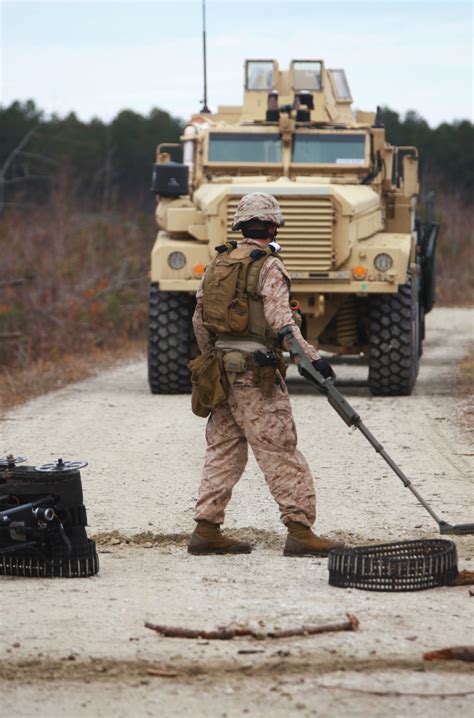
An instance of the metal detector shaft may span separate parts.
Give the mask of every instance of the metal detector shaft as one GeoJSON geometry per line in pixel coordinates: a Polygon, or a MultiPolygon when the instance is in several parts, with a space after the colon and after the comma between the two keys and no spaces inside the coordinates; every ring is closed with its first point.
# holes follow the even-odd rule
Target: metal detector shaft
{"type": "Polygon", "coordinates": [[[369,430],[360,419],[355,425],[367,439],[373,447],[377,453],[379,453],[386,462],[402,481],[405,486],[409,489],[437,523],[440,524],[442,520],[438,516],[435,512],[422,497],[405,474],[384,449],[382,445],[378,442],[369,430]]]}
{"type": "Polygon", "coordinates": [[[328,401],[347,425],[358,428],[375,450],[380,455],[437,523],[440,528],[441,533],[456,533],[461,534],[474,533],[474,524],[468,524],[452,525],[442,520],[438,516],[419,493],[408,478],[364,424],[358,414],[336,388],[331,378],[326,379],[316,370],[311,361],[306,355],[298,340],[294,337],[291,325],[287,325],[281,330],[280,335],[293,354],[299,356],[299,372],[302,368],[321,393],[327,396],[328,401]]]}

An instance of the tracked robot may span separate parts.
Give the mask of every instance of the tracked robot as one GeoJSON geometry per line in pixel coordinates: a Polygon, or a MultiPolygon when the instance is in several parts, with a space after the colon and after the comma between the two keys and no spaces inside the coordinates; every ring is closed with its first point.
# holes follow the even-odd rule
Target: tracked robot
{"type": "Polygon", "coordinates": [[[80,470],[86,466],[88,462],[58,460],[54,462],[36,466],[27,465],[24,457],[10,455],[0,460],[0,575],[38,577],[85,577],[95,575],[100,568],[94,540],[89,539],[86,532],[87,520],[86,509],[84,505],[80,470]]]}

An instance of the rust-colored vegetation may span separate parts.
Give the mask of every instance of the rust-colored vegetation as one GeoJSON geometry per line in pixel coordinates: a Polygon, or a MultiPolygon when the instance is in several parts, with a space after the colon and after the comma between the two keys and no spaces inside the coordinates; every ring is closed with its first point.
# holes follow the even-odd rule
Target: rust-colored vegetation
{"type": "Polygon", "coordinates": [[[437,306],[472,306],[474,302],[474,237],[473,233],[474,219],[473,205],[468,203],[460,195],[448,190],[439,190],[436,195],[435,220],[439,222],[441,226],[438,240],[436,258],[436,275],[437,287],[436,300],[437,306]]]}
{"type": "Polygon", "coordinates": [[[0,254],[2,258],[0,278],[0,407],[16,403],[36,394],[91,373],[93,369],[143,347],[146,325],[149,255],[155,232],[153,216],[128,211],[101,213],[86,213],[75,208],[64,187],[58,187],[45,205],[7,211],[0,219],[0,254]]]}

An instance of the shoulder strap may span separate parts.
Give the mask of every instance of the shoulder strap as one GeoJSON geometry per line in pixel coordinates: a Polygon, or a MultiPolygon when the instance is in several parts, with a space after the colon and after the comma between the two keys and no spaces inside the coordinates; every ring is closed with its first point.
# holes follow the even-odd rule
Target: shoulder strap
{"type": "MultiPolygon", "coordinates": [[[[265,260],[272,252],[271,247],[263,248],[236,245],[236,251],[229,250],[228,256],[230,261],[234,261],[240,265],[239,273],[237,281],[236,292],[238,297],[245,297],[249,296],[249,274],[256,274],[255,287],[257,282],[261,266],[265,260]]],[[[251,282],[253,287],[254,281],[251,282]]],[[[252,294],[256,293],[252,290],[252,294]]]]}
{"type": "Polygon", "coordinates": [[[224,244],[216,246],[215,249],[218,253],[219,254],[226,252],[228,253],[237,248],[237,241],[235,240],[229,240],[224,244]]]}
{"type": "Polygon", "coordinates": [[[288,275],[281,259],[273,251],[270,247],[269,247],[264,250],[258,250],[256,251],[264,252],[250,264],[248,269],[246,286],[248,295],[253,298],[258,297],[257,293],[257,289],[260,273],[266,260],[271,256],[275,257],[280,261],[284,275],[289,279],[288,275]]]}

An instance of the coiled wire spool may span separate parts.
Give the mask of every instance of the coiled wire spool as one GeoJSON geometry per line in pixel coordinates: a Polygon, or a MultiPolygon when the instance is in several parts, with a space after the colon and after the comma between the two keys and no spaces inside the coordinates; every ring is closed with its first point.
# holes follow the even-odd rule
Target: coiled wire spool
{"type": "Polygon", "coordinates": [[[329,585],[345,588],[349,587],[366,590],[393,592],[422,590],[450,584],[458,574],[456,546],[452,541],[439,539],[396,542],[369,546],[333,549],[328,553],[329,585]]]}

